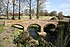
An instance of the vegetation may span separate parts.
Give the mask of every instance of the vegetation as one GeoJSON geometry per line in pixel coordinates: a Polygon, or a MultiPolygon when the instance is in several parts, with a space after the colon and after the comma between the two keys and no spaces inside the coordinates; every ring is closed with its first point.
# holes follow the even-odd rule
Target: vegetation
{"type": "Polygon", "coordinates": [[[69,38],[70,34],[70,29],[69,31],[70,27],[69,26],[70,24],[66,23],[68,24],[63,25],[60,27],[59,27],[57,31],[58,31],[58,34],[56,42],[56,47],[70,47],[68,46],[67,46],[70,40],[70,36],[69,38]]]}
{"type": "MultiPolygon", "coordinates": [[[[69,36],[70,36],[70,32],[69,32],[69,23],[68,26],[66,24],[59,25],[59,27],[56,28],[56,30],[58,34],[56,34],[57,35],[57,39],[55,39],[55,44],[51,43],[51,41],[46,42],[45,39],[38,35],[37,38],[38,38],[38,40],[33,39],[29,34],[28,32],[24,31],[20,35],[14,39],[14,43],[16,43],[17,44],[17,47],[67,47],[67,46],[70,40],[70,37],[69,36]],[[64,28],[67,27],[67,28],[64,28]],[[65,29],[67,29],[65,30],[65,29]],[[66,31],[67,30],[67,31],[66,31]]],[[[30,26],[30,28],[35,28],[36,29],[36,26],[32,26],[32,27],[30,26]]],[[[69,46],[68,47],[69,47],[69,46]]]]}
{"type": "Polygon", "coordinates": [[[63,15],[64,17],[63,12],[59,12],[58,15],[58,19],[63,19],[63,15]]]}
{"type": "Polygon", "coordinates": [[[57,16],[57,12],[56,11],[52,11],[52,13],[51,11],[49,15],[52,16],[57,16]]]}
{"type": "MultiPolygon", "coordinates": [[[[46,46],[46,42],[43,41],[43,38],[42,38],[38,41],[39,40],[35,40],[30,37],[28,32],[25,31],[21,33],[18,37],[14,39],[14,43],[18,44],[17,45],[17,47],[45,47],[46,46]]],[[[48,47],[48,44],[47,45],[48,47]]]]}
{"type": "MultiPolygon", "coordinates": [[[[11,17],[11,16],[8,16],[8,15],[11,15],[10,13],[13,11],[12,15],[13,14],[11,19],[15,19],[15,13],[19,12],[18,14],[20,15],[18,15],[18,19],[20,19],[21,18],[21,9],[23,9],[23,7],[27,7],[27,9],[26,8],[24,9],[24,13],[26,16],[29,16],[29,19],[32,19],[32,16],[36,16],[37,20],[40,16],[58,16],[60,20],[60,17],[63,17],[64,15],[63,15],[63,12],[60,12],[57,14],[57,11],[52,11],[52,12],[50,12],[49,14],[47,10],[43,10],[45,8],[45,4],[44,3],[46,2],[46,0],[34,0],[34,1],[33,0],[24,0],[22,1],[22,0],[18,0],[19,1],[18,3],[15,3],[16,0],[12,0],[12,2],[9,2],[9,0],[6,0],[5,2],[3,0],[2,3],[0,5],[1,7],[4,7],[4,10],[2,11],[2,8],[1,8],[1,13],[3,13],[4,12],[5,14],[2,14],[4,15],[7,16],[7,19],[9,19],[9,17],[11,17]],[[12,6],[13,10],[9,10],[10,8],[9,8],[9,4],[14,6],[12,6]],[[23,5],[21,5],[22,2],[24,4],[24,6],[23,5]],[[19,7],[19,9],[14,9],[19,7]],[[36,2],[34,3],[34,2],[36,2]],[[20,9],[20,8],[22,8],[20,9]]],[[[22,10],[23,13],[23,10],[22,10]]]]}
{"type": "Polygon", "coordinates": [[[0,43],[0,47],[5,47],[5,46],[0,43]]]}
{"type": "MultiPolygon", "coordinates": [[[[56,39],[54,40],[54,43],[52,43],[51,41],[47,41],[47,39],[49,38],[50,40],[51,38],[49,38],[50,36],[55,37],[51,35],[52,34],[51,32],[50,33],[48,33],[46,31],[47,35],[46,36],[48,35],[48,38],[46,39],[45,38],[43,38],[43,36],[40,36],[37,32],[32,32],[35,33],[36,36],[30,36],[30,34],[31,32],[29,32],[34,30],[34,31],[39,31],[40,33],[41,27],[35,25],[31,25],[28,27],[28,29],[34,29],[29,31],[28,33],[27,31],[23,31],[23,28],[18,27],[20,28],[16,27],[16,28],[19,28],[15,30],[15,29],[13,33],[14,34],[14,43],[17,45],[17,47],[70,47],[70,46],[67,46],[69,44],[70,41],[70,23],[67,23],[65,24],[63,23],[63,24],[58,25],[59,27],[56,28],[56,30],[54,31],[53,33],[55,33],[55,31],[57,32],[57,34],[55,34],[56,35],[56,39]],[[22,31],[20,29],[22,29],[22,31]],[[48,34],[50,34],[49,36],[48,34]],[[35,38],[37,38],[35,39],[35,38]]],[[[46,0],[34,0],[35,3],[36,4],[32,3],[33,2],[33,0],[25,0],[23,3],[25,4],[25,6],[27,6],[29,9],[27,9],[24,11],[26,14],[25,16],[22,16],[20,17],[20,7],[21,5],[20,4],[21,4],[21,1],[19,0],[19,3],[18,3],[19,5],[18,5],[15,3],[15,0],[12,0],[12,5],[13,5],[13,15],[12,15],[12,18],[14,20],[16,19],[16,16],[14,15],[15,14],[15,11],[16,11],[15,6],[19,6],[19,9],[16,10],[19,10],[19,15],[18,15],[18,19],[20,20],[21,17],[23,19],[25,17],[25,20],[27,18],[31,19],[32,18],[32,14],[33,14],[33,16],[36,16],[36,19],[39,19],[39,17],[42,18],[45,16],[46,19],[46,16],[55,16],[58,17],[59,20],[64,18],[63,17],[64,15],[63,15],[63,12],[60,12],[57,14],[57,11],[53,11],[49,13],[49,14],[47,10],[43,10],[44,7],[43,7],[44,5],[43,5],[46,2],[46,0]],[[36,9],[35,6],[36,6],[36,9]],[[29,16],[29,17],[28,17],[29,16]]],[[[2,3],[0,3],[1,6],[0,7],[5,7],[5,9],[2,11],[1,8],[0,8],[1,11],[0,13],[1,15],[1,12],[3,13],[3,12],[6,12],[6,14],[5,15],[7,15],[7,19],[9,19],[9,16],[8,16],[9,10],[8,9],[9,9],[9,0],[8,0],[5,2],[2,1],[2,3]],[[5,4],[7,4],[5,5],[5,4]],[[6,6],[6,5],[8,5],[6,6]],[[5,5],[5,6],[4,5],[5,5]],[[5,9],[6,9],[6,10],[5,9]],[[5,11],[4,10],[5,10],[5,11]]],[[[0,33],[6,30],[4,30],[4,26],[3,25],[0,25],[0,33]]],[[[0,44],[1,47],[4,47],[0,44]]],[[[49,28],[51,27],[48,28],[46,28],[50,30],[49,28]]],[[[34,35],[34,34],[31,34],[31,35],[34,35]]],[[[15,27],[15,26],[12,26],[15,27]]],[[[10,17],[11,17],[11,16],[10,17]]]]}
{"type": "Polygon", "coordinates": [[[4,26],[5,25],[0,25],[0,33],[4,31],[5,31],[4,26]]]}

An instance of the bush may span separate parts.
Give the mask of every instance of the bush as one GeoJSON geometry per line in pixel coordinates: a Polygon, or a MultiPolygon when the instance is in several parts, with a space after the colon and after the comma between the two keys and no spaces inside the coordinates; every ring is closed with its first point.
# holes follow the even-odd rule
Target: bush
{"type": "Polygon", "coordinates": [[[70,40],[70,33],[69,29],[70,29],[68,22],[66,26],[66,23],[65,25],[61,25],[57,30],[58,33],[56,42],[55,43],[56,47],[67,47],[67,45],[70,40]]]}
{"type": "Polygon", "coordinates": [[[24,32],[21,33],[18,37],[14,39],[14,43],[17,44],[17,47],[44,47],[55,46],[53,45],[52,44],[47,42],[41,37],[39,37],[40,39],[39,40],[35,40],[29,36],[29,33],[24,31],[24,32]]]}

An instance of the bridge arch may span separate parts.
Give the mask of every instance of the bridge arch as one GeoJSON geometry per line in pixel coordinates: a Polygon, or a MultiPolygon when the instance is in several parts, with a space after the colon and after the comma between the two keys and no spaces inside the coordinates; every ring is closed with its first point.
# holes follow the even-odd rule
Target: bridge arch
{"type": "Polygon", "coordinates": [[[30,28],[36,29],[38,31],[36,32],[41,32],[41,26],[38,24],[30,24],[27,28],[27,30],[30,28]]]}
{"type": "Polygon", "coordinates": [[[24,30],[24,26],[20,24],[12,24],[11,26],[15,28],[17,28],[23,30],[24,30]]]}
{"type": "Polygon", "coordinates": [[[36,32],[40,32],[41,28],[42,27],[38,24],[30,24],[27,29],[27,30],[29,33],[29,34],[33,39],[38,40],[38,38],[39,34],[36,32]]]}
{"type": "Polygon", "coordinates": [[[49,20],[58,20],[56,18],[52,18],[49,20]]]}
{"type": "Polygon", "coordinates": [[[58,18],[53,16],[54,17],[50,17],[49,20],[58,20],[58,18]]]}
{"type": "Polygon", "coordinates": [[[57,35],[56,36],[57,32],[55,30],[56,26],[53,24],[46,24],[44,27],[44,32],[48,33],[47,34],[46,37],[46,41],[51,42],[53,44],[55,44],[55,40],[57,35]],[[51,38],[52,38],[52,39],[51,40],[51,38]]]}
{"type": "Polygon", "coordinates": [[[43,31],[47,33],[48,32],[54,31],[56,27],[54,24],[46,24],[43,29],[45,30],[43,31]]]}

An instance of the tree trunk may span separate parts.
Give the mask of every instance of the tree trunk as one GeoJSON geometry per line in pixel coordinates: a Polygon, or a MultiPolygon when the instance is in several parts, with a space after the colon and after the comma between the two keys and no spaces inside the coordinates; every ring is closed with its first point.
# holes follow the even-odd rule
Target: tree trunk
{"type": "Polygon", "coordinates": [[[8,10],[9,0],[8,0],[7,5],[7,11],[6,9],[7,13],[7,19],[9,19],[8,14],[8,10]]]}
{"type": "Polygon", "coordinates": [[[13,15],[12,20],[15,20],[14,15],[14,1],[13,3],[13,15]]]}
{"type": "Polygon", "coordinates": [[[20,0],[19,1],[19,15],[18,19],[20,20],[20,0]]]}
{"type": "Polygon", "coordinates": [[[29,12],[30,19],[32,19],[31,16],[31,0],[30,1],[30,5],[29,3],[30,7],[29,12]]]}
{"type": "Polygon", "coordinates": [[[39,0],[37,0],[37,14],[36,15],[38,20],[39,18],[39,0]]]}

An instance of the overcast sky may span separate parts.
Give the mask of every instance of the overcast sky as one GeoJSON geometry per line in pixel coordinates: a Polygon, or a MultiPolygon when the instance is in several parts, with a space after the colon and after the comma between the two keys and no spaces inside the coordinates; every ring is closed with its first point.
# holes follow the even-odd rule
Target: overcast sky
{"type": "Polygon", "coordinates": [[[70,0],[47,0],[46,5],[47,3],[45,10],[46,8],[49,12],[54,10],[58,12],[62,11],[64,14],[65,15],[70,15],[70,0]]]}

